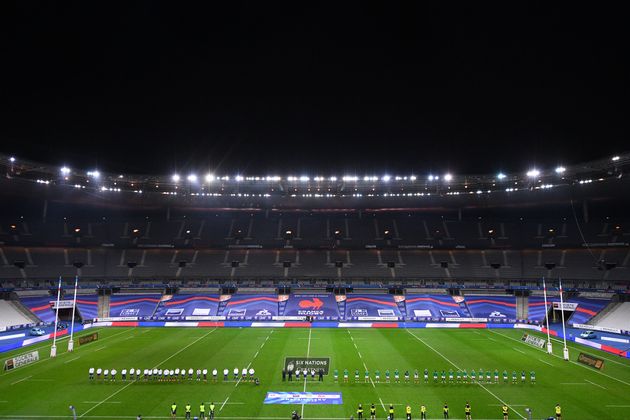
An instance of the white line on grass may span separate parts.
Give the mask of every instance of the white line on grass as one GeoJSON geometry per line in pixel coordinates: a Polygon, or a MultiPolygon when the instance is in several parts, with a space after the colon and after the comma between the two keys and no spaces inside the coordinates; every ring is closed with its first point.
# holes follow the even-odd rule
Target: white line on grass
{"type": "MultiPolygon", "coordinates": [[[[453,366],[458,370],[463,370],[459,367],[445,356],[427,343],[422,339],[414,334],[410,330],[406,329],[405,330],[419,341],[436,353],[453,366]]],[[[509,404],[492,392],[482,384],[478,382],[474,382],[479,386],[499,401],[507,406],[520,417],[523,419],[527,419],[516,410],[509,404]]]]}
{"type": "MultiPolygon", "coordinates": [[[[311,342],[312,328],[309,328],[308,344],[307,351],[307,356],[306,354],[307,360],[310,355],[310,346],[311,342]]],[[[304,387],[303,392],[306,392],[307,382],[307,377],[305,374],[304,383],[304,387]]],[[[302,404],[301,409],[301,417],[304,417],[304,404],[302,404]]]]}
{"type": "MultiPolygon", "coordinates": [[[[174,353],[166,359],[162,361],[151,369],[154,369],[165,363],[177,355],[207,336],[216,331],[216,327],[207,333],[203,336],[195,340],[174,353]]],[[[86,411],[79,417],[83,417],[87,414],[92,411],[96,408],[124,390],[133,384],[138,380],[135,379],[106,398],[86,411]]]]}
{"type": "Polygon", "coordinates": [[[524,351],[520,350],[515,347],[513,347],[514,350],[520,353],[525,354],[526,354],[524,351]]]}
{"type": "MultiPolygon", "coordinates": [[[[367,366],[363,360],[361,353],[359,352],[357,347],[357,352],[359,356],[362,360],[363,365],[366,371],[368,370],[367,366]]],[[[369,378],[370,382],[376,393],[376,387],[374,382],[370,376],[369,378]]],[[[384,411],[387,411],[384,404],[382,400],[379,395],[379,400],[384,411]]],[[[349,334],[352,341],[354,342],[354,338],[351,333],[349,328],[348,330],[347,328],[348,335],[349,334]]],[[[356,345],[355,343],[355,347],[356,349],[356,345]]],[[[378,397],[378,393],[377,391],[377,395],[378,397]]]]}
{"type": "MultiPolygon", "coordinates": [[[[598,357],[616,364],[621,365],[626,367],[630,366],[626,363],[623,363],[606,357],[603,355],[598,355],[598,357]]],[[[583,349],[582,347],[577,344],[573,344],[573,342],[567,342],[567,347],[580,351],[583,349]]],[[[550,337],[552,341],[555,341],[559,343],[563,343],[563,341],[552,337],[550,337]]]]}
{"type": "MultiPolygon", "coordinates": [[[[87,404],[95,404],[99,402],[97,401],[83,401],[80,403],[87,404]]],[[[108,404],[120,404],[123,402],[117,401],[109,401],[105,403],[108,404]]]]}
{"type": "MultiPolygon", "coordinates": [[[[104,338],[98,341],[103,341],[109,338],[112,338],[121,334],[128,332],[132,330],[126,330],[104,338]]],[[[28,367],[29,368],[36,364],[46,361],[50,360],[50,358],[42,358],[35,362],[29,364],[28,367]]],[[[47,344],[39,347],[32,348],[29,346],[25,347],[32,351],[41,349],[49,347],[51,345],[47,344]]],[[[3,375],[11,374],[17,371],[22,371],[15,369],[8,371],[4,372],[3,375]]],[[[63,336],[56,341],[59,342],[69,338],[69,336],[63,336]]],[[[96,332],[100,331],[99,327],[92,329],[88,329],[89,331],[96,332]]],[[[58,354],[58,357],[63,356],[71,353],[66,352],[58,354]]],[[[85,331],[87,330],[82,330],[85,331]]]]}
{"type": "MultiPolygon", "coordinates": [[[[569,360],[568,362],[581,367],[588,370],[593,373],[599,374],[607,377],[616,381],[624,384],[630,386],[630,383],[627,382],[612,376],[604,373],[600,371],[596,371],[585,365],[569,360]]],[[[492,330],[487,330],[495,334],[497,334],[511,340],[521,343],[525,344],[521,341],[500,333],[492,330]]],[[[530,346],[526,344],[528,348],[546,353],[546,350],[542,349],[538,349],[530,346]]],[[[550,354],[553,356],[560,359],[563,359],[563,357],[554,354],[550,354]]]]}
{"type": "Polygon", "coordinates": [[[230,396],[228,395],[221,406],[219,410],[220,412],[226,404],[229,399],[230,396]]]}
{"type": "Polygon", "coordinates": [[[98,348],[93,351],[96,352],[106,348],[106,346],[104,346],[99,348],[98,348]]]}
{"type": "Polygon", "coordinates": [[[28,376],[19,380],[12,382],[11,385],[14,385],[18,383],[26,380],[32,377],[32,375],[28,376]]]}
{"type": "Polygon", "coordinates": [[[577,383],[566,382],[564,383],[559,383],[562,385],[589,385],[586,383],[581,383],[583,382],[577,383]]]}
{"type": "Polygon", "coordinates": [[[607,389],[607,388],[603,386],[593,382],[587,379],[585,379],[585,381],[602,389],[607,389]]]}
{"type": "Polygon", "coordinates": [[[81,356],[65,361],[64,364],[66,364],[79,359],[80,357],[81,356]]]}
{"type": "MultiPolygon", "coordinates": [[[[246,369],[248,370],[253,362],[253,361],[257,356],[258,355],[260,350],[262,349],[272,333],[274,332],[273,328],[269,333],[268,335],[259,348],[253,358],[247,366],[246,369]]],[[[234,391],[235,390],[233,390],[223,403],[220,408],[219,413],[227,403],[228,400],[231,395],[234,391]]],[[[242,376],[236,381],[234,389],[236,389],[240,383],[242,379],[242,376]]],[[[221,417],[224,418],[228,418],[226,417],[221,417]]]]}
{"type": "Polygon", "coordinates": [[[544,360],[539,358],[538,360],[550,366],[554,366],[554,365],[544,360]]]}
{"type": "Polygon", "coordinates": [[[606,407],[613,408],[630,408],[630,405],[606,405],[606,407]]]}

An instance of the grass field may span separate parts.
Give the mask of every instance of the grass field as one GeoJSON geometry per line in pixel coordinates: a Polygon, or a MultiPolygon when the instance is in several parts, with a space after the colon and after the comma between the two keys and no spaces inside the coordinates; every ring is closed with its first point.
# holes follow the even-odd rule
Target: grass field
{"type": "Polygon", "coordinates": [[[39,347],[42,358],[38,363],[0,374],[0,418],[53,418],[70,417],[69,404],[76,406],[78,416],[84,418],[133,418],[140,413],[146,418],[169,418],[170,403],[178,403],[178,418],[184,418],[184,404],[191,402],[195,415],[200,401],[216,403],[217,418],[243,419],[248,418],[288,419],[292,410],[298,410],[305,419],[347,419],[356,414],[356,405],[362,402],[369,418],[369,404],[376,403],[379,420],[386,417],[384,406],[395,404],[396,419],[405,418],[404,406],[411,404],[414,419],[419,418],[420,403],[428,406],[428,418],[442,418],[442,405],[448,401],[451,419],[464,419],[464,403],[471,402],[474,419],[502,419],[500,405],[504,402],[510,406],[510,419],[526,418],[525,407],[532,407],[534,420],[551,416],[556,402],[562,405],[564,419],[630,419],[630,360],[571,345],[571,363],[561,360],[561,343],[555,343],[555,356],[519,341],[523,331],[514,330],[430,329],[278,329],[110,328],[99,330],[100,340],[77,348],[73,353],[65,353],[66,341],[61,341],[59,356],[53,360],[48,359],[50,343],[39,347]],[[89,367],[114,368],[197,368],[218,369],[250,366],[261,380],[260,386],[247,382],[208,383],[184,381],[180,383],[142,382],[89,382],[88,374],[89,367]],[[331,357],[332,369],[350,369],[350,384],[334,383],[331,373],[323,382],[282,382],[281,373],[284,356],[331,357]],[[434,384],[432,378],[425,385],[421,374],[425,370],[474,369],[519,371],[518,383],[480,384],[434,384]],[[342,391],[344,405],[264,405],[266,391],[342,391]],[[604,370],[598,371],[575,362],[579,349],[606,359],[604,370]],[[385,369],[401,371],[401,384],[383,384],[385,369]],[[402,372],[417,369],[421,372],[420,384],[404,383],[402,372]],[[363,383],[365,367],[373,374],[377,368],[381,371],[381,384],[363,383]],[[536,370],[537,384],[529,383],[529,370],[536,370]],[[520,384],[520,370],[528,372],[526,384],[520,384]],[[360,383],[354,383],[354,369],[360,369],[360,383]]]}

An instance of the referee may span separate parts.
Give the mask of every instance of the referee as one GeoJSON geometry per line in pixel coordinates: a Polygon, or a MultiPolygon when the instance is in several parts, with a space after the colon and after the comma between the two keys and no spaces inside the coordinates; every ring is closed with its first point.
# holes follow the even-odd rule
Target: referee
{"type": "Polygon", "coordinates": [[[171,406],[171,418],[176,418],[177,406],[175,402],[173,402],[173,404],[171,406]]]}

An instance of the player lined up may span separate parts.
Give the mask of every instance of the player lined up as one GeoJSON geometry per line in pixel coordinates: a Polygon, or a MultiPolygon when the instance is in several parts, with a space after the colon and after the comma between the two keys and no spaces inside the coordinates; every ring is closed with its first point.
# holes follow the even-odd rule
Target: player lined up
{"type": "MultiPolygon", "coordinates": [[[[123,381],[131,380],[134,381],[145,381],[172,382],[188,380],[193,382],[193,380],[207,382],[209,374],[208,369],[159,369],[155,368],[151,369],[122,369],[119,376],[117,369],[90,368],[88,372],[90,380],[116,381],[119,377],[123,381]]],[[[237,381],[252,382],[256,381],[254,368],[244,368],[241,370],[234,368],[233,373],[233,380],[237,381]]],[[[210,373],[212,382],[217,382],[219,373],[217,369],[213,369],[210,373]]],[[[229,381],[230,369],[223,369],[223,381],[229,381]]]]}
{"type": "MultiPolygon", "coordinates": [[[[464,406],[464,419],[468,420],[472,420],[472,409],[471,404],[467,401],[464,406]]],[[[502,404],[500,408],[503,420],[509,420],[510,409],[506,404],[502,404]]],[[[419,406],[420,420],[426,420],[427,418],[428,408],[424,403],[419,406]]],[[[388,409],[386,411],[388,420],[395,420],[395,409],[393,404],[390,404],[388,409]]],[[[442,414],[444,419],[449,419],[450,411],[449,405],[446,401],[442,408],[442,414]]],[[[375,420],[377,417],[377,408],[373,402],[370,407],[370,419],[375,420]]],[[[556,420],[561,420],[562,416],[562,410],[560,404],[558,404],[554,407],[556,420]]],[[[364,410],[362,404],[358,404],[356,412],[358,419],[363,419],[364,410]]],[[[410,405],[406,405],[405,412],[406,420],[412,420],[412,409],[410,405]]]]}
{"type": "MultiPolygon", "coordinates": [[[[469,374],[467,370],[461,370],[453,371],[452,369],[448,371],[443,370],[440,372],[434,370],[432,375],[433,383],[447,383],[447,378],[449,383],[499,383],[500,375],[496,368],[493,373],[489,370],[485,371],[481,368],[478,372],[473,369],[469,374]]],[[[372,380],[370,370],[364,369],[363,382],[368,383],[372,380]]],[[[393,376],[394,383],[401,383],[399,369],[394,369],[393,376]]],[[[376,383],[381,383],[381,373],[378,369],[374,371],[374,377],[373,381],[376,383]]],[[[420,377],[418,369],[413,370],[413,383],[420,383],[420,377]]],[[[354,383],[361,382],[360,369],[355,369],[354,374],[354,383]]],[[[384,373],[384,377],[385,383],[391,383],[391,374],[388,368],[384,373]]],[[[348,383],[350,374],[348,369],[343,369],[343,382],[348,383]]],[[[535,371],[531,370],[529,375],[531,384],[536,384],[536,376],[535,371]]],[[[423,377],[424,383],[429,383],[429,370],[424,368],[423,377]]],[[[404,379],[405,383],[410,383],[410,373],[407,369],[404,373],[404,379]]],[[[512,383],[516,385],[518,377],[517,371],[512,371],[512,383]]],[[[333,376],[335,382],[339,382],[339,369],[334,369],[333,376]]],[[[521,384],[526,382],[526,373],[523,369],[520,373],[521,384]]],[[[508,371],[504,370],[502,373],[503,382],[508,383],[508,371]]]]}

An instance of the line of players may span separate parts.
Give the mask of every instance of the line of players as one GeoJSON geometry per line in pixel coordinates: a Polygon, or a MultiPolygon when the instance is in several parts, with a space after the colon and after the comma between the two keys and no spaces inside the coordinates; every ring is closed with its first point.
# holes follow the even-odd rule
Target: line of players
{"type": "MultiPolygon", "coordinates": [[[[464,418],[467,420],[472,420],[472,408],[469,402],[467,401],[464,407],[464,418]]],[[[510,409],[506,404],[502,404],[500,408],[504,420],[509,420],[510,409]]],[[[395,420],[395,412],[394,405],[390,403],[387,413],[387,420],[395,420]]],[[[426,420],[427,418],[428,409],[426,405],[422,404],[420,406],[420,420],[426,420]]],[[[449,404],[445,402],[442,408],[442,414],[444,419],[449,419],[450,411],[449,404]]],[[[562,420],[562,410],[560,404],[556,404],[554,408],[555,416],[556,420],[562,420]]],[[[369,408],[370,412],[370,419],[373,420],[377,418],[376,415],[377,408],[373,402],[369,408]]],[[[364,410],[362,404],[359,403],[356,411],[358,419],[364,419],[364,410]]],[[[412,420],[412,409],[410,405],[406,405],[405,410],[406,420],[412,420]]]]}
{"type": "MultiPolygon", "coordinates": [[[[207,382],[209,373],[208,369],[197,369],[189,368],[188,370],[184,369],[139,369],[131,368],[130,370],[122,369],[120,372],[120,380],[125,381],[129,380],[136,381],[147,381],[172,382],[188,380],[193,382],[193,380],[207,382]]],[[[94,380],[115,381],[118,377],[118,370],[114,369],[91,368],[88,370],[89,380],[94,380]]],[[[233,381],[256,382],[255,371],[252,367],[240,370],[234,367],[233,374],[233,381]]],[[[218,382],[218,369],[213,369],[210,373],[212,382],[218,382]]],[[[223,381],[229,381],[230,369],[223,369],[223,381]]]]}
{"type": "MultiPolygon", "coordinates": [[[[434,383],[438,383],[438,377],[440,383],[447,383],[499,383],[500,373],[496,368],[493,372],[480,369],[478,373],[473,369],[469,374],[467,370],[447,371],[443,370],[439,373],[434,369],[432,376],[434,383]]],[[[380,383],[381,379],[381,374],[379,369],[374,372],[374,383],[380,383]]],[[[363,378],[365,383],[370,382],[371,378],[369,370],[365,369],[363,378]]],[[[393,375],[395,383],[400,383],[400,373],[398,369],[395,369],[393,375]]],[[[413,379],[414,383],[420,383],[419,372],[416,368],[413,373],[413,379]]],[[[391,383],[391,374],[389,369],[386,369],[384,378],[386,383],[391,383]]],[[[429,383],[429,369],[424,369],[423,375],[424,383],[429,383]]],[[[513,385],[518,382],[518,376],[517,371],[512,371],[511,377],[513,385]]],[[[354,374],[354,383],[360,382],[360,373],[359,369],[355,369],[354,374]]],[[[349,373],[348,369],[344,369],[343,374],[343,382],[349,382],[349,373]]],[[[530,383],[536,384],[536,373],[532,370],[530,373],[530,383]]],[[[507,383],[509,378],[508,371],[504,370],[502,374],[503,383],[507,383]]],[[[404,379],[405,383],[410,383],[410,373],[407,369],[404,373],[404,379]]],[[[522,384],[526,382],[526,373],[523,369],[520,373],[520,380],[522,384]]],[[[339,371],[335,368],[333,375],[335,383],[339,381],[339,371]]]]}

